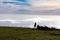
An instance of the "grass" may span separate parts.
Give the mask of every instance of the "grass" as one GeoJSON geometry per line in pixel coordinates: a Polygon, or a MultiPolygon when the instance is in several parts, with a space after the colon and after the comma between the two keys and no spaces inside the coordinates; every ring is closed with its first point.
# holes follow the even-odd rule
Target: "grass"
{"type": "Polygon", "coordinates": [[[60,30],[48,30],[46,31],[42,30],[38,30],[26,28],[22,28],[10,27],[0,27],[0,40],[60,40],[60,30]]]}

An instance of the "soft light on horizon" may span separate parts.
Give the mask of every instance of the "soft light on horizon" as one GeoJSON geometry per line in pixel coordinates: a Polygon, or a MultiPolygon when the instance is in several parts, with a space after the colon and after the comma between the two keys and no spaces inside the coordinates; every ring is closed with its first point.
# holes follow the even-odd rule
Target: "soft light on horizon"
{"type": "Polygon", "coordinates": [[[26,27],[33,28],[34,26],[35,21],[37,24],[37,25],[41,25],[39,26],[43,25],[44,26],[45,25],[49,27],[54,27],[60,29],[60,16],[58,15],[52,15],[54,16],[50,15],[25,15],[13,14],[1,14],[0,17],[0,26],[11,26],[22,27],[26,27]],[[3,16],[2,17],[2,15],[3,15],[3,16]]]}

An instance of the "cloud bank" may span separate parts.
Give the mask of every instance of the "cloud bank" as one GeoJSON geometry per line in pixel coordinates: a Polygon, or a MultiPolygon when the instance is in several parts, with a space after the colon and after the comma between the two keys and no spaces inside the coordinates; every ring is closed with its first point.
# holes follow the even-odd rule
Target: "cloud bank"
{"type": "Polygon", "coordinates": [[[40,18],[35,17],[34,18],[30,18],[24,19],[20,20],[22,19],[18,20],[10,19],[0,19],[0,26],[11,26],[22,27],[26,27],[33,28],[34,26],[35,21],[37,24],[38,26],[38,23],[41,27],[41,25],[44,26],[45,25],[49,27],[54,27],[60,29],[60,19],[58,20],[46,18],[42,18],[38,17],[40,18]]]}
{"type": "Polygon", "coordinates": [[[43,25],[44,26],[45,25],[49,27],[54,27],[60,29],[60,16],[56,15],[58,16],[54,15],[56,16],[46,15],[25,15],[13,14],[1,14],[0,17],[0,26],[11,26],[22,27],[26,27],[33,28],[34,26],[35,21],[36,22],[38,26],[39,23],[39,25],[43,25]],[[2,15],[3,15],[3,16],[2,17],[2,15]]]}

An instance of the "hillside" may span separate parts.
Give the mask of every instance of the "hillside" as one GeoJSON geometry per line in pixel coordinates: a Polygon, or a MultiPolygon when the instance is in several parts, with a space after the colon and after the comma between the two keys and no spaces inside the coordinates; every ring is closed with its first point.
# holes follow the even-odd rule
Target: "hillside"
{"type": "Polygon", "coordinates": [[[22,28],[10,27],[0,27],[0,40],[60,40],[60,30],[45,30],[47,31],[43,30],[38,30],[27,28],[22,28]]]}

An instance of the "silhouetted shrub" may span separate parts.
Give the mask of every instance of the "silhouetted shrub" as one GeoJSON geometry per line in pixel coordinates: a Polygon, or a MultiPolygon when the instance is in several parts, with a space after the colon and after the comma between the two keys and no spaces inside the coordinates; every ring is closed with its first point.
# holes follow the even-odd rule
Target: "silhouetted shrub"
{"type": "Polygon", "coordinates": [[[55,30],[57,28],[51,27],[51,30],[55,30]]]}
{"type": "Polygon", "coordinates": [[[37,25],[37,29],[44,30],[54,30],[57,29],[53,27],[51,28],[47,27],[49,26],[41,26],[37,25]]]}

